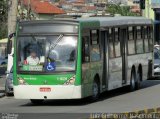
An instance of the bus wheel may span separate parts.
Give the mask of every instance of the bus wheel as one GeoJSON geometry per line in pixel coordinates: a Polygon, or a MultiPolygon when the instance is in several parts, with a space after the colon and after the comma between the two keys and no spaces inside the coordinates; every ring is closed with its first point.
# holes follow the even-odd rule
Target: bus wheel
{"type": "Polygon", "coordinates": [[[135,88],[136,90],[140,89],[141,81],[140,77],[141,79],[141,74],[138,70],[137,74],[137,78],[135,88]]]}
{"type": "Polygon", "coordinates": [[[98,81],[94,81],[93,83],[92,90],[92,98],[91,96],[92,100],[92,101],[96,101],[99,97],[100,93],[100,89],[98,81]]]}
{"type": "Polygon", "coordinates": [[[136,75],[134,71],[133,70],[131,74],[130,85],[130,90],[133,91],[135,90],[136,86],[136,75]]]}
{"type": "Polygon", "coordinates": [[[45,100],[41,99],[30,99],[30,101],[34,104],[40,104],[45,100]]]}

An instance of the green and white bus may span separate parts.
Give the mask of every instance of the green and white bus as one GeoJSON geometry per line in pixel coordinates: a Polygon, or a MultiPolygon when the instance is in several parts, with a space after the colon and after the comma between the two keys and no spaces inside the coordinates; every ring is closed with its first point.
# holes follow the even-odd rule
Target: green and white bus
{"type": "Polygon", "coordinates": [[[30,99],[34,103],[43,101],[45,99],[79,99],[91,96],[94,100],[97,99],[100,93],[125,86],[130,85],[132,91],[133,90],[138,89],[142,80],[147,78],[149,72],[152,67],[149,67],[149,62],[152,58],[153,44],[153,27],[152,20],[141,17],[87,17],[89,18],[67,19],[56,18],[51,21],[27,21],[21,22],[17,25],[17,29],[15,42],[14,67],[14,94],[16,99],[30,99]],[[27,59],[34,50],[34,57],[31,61],[33,63],[28,63],[27,59]],[[36,59],[36,63],[34,65],[34,59],[36,59]]]}

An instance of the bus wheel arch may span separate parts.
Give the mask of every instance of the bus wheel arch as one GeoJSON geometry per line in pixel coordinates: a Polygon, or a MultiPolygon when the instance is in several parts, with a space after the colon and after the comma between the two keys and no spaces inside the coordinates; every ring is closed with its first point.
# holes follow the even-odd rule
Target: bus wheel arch
{"type": "Polygon", "coordinates": [[[100,78],[98,74],[97,73],[94,77],[92,88],[92,96],[91,97],[92,101],[94,101],[98,100],[100,93],[100,78]]]}

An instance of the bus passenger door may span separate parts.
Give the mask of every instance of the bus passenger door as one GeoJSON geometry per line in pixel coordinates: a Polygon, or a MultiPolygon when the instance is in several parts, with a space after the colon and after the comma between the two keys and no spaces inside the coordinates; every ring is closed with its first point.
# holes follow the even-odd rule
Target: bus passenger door
{"type": "Polygon", "coordinates": [[[118,28],[109,28],[108,33],[108,41],[110,42],[105,44],[108,46],[108,51],[109,49],[108,54],[109,59],[108,62],[108,68],[109,72],[108,77],[108,90],[110,90],[118,88],[122,86],[122,63],[121,46],[121,42],[120,33],[121,29],[117,27],[118,28]]]}
{"type": "Polygon", "coordinates": [[[121,47],[122,62],[122,84],[126,84],[127,82],[127,50],[126,46],[127,40],[127,30],[128,29],[124,28],[120,30],[121,32],[120,33],[121,47]]]}

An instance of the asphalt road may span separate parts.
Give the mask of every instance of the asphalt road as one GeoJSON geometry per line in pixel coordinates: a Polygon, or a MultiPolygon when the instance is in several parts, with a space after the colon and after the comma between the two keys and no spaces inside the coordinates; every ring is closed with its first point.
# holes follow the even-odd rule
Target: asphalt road
{"type": "Polygon", "coordinates": [[[3,92],[4,92],[5,80],[5,76],[6,78],[5,73],[5,72],[7,68],[6,66],[0,66],[0,93],[3,92]]]}
{"type": "Polygon", "coordinates": [[[127,87],[118,89],[111,91],[103,93],[100,98],[99,101],[92,103],[87,99],[81,100],[49,100],[40,105],[34,105],[29,101],[31,100],[22,100],[14,99],[14,97],[6,97],[0,98],[0,112],[5,113],[91,113],[95,112],[106,113],[112,112],[110,113],[117,112],[126,112],[135,111],[148,108],[160,107],[160,80],[149,80],[143,82],[142,87],[141,89],[133,92],[129,92],[127,87]]]}

